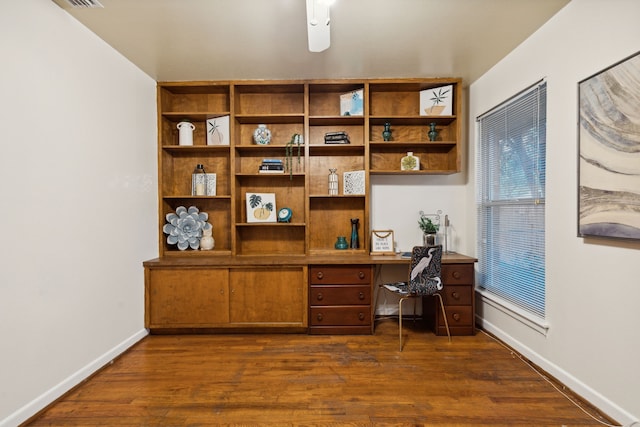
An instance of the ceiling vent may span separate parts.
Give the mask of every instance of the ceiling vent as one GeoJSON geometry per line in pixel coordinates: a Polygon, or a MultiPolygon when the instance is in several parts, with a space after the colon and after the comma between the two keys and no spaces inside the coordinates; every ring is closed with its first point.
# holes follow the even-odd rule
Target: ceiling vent
{"type": "Polygon", "coordinates": [[[75,8],[104,8],[104,6],[96,0],[66,0],[66,2],[70,5],[75,8]]]}

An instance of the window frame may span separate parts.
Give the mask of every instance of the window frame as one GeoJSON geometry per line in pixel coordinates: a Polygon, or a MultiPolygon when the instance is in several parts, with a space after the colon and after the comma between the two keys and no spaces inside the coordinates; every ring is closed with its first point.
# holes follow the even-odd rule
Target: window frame
{"type": "MultiPolygon", "coordinates": [[[[476,158],[477,192],[476,196],[477,212],[477,240],[479,259],[477,291],[483,301],[545,335],[549,327],[546,318],[546,265],[545,252],[546,232],[544,224],[546,189],[546,80],[542,79],[475,118],[478,152],[476,158]],[[531,254],[526,254],[527,267],[514,275],[511,270],[509,280],[497,284],[487,283],[489,276],[493,280],[501,280],[505,277],[503,266],[496,267],[505,256],[504,243],[495,243],[496,235],[509,235],[510,231],[506,232],[493,230],[492,221],[502,218],[517,231],[523,231],[531,241],[534,249],[531,254]],[[514,142],[521,145],[520,150],[530,149],[534,171],[504,165],[508,150],[500,147],[514,142]],[[531,226],[525,229],[526,220],[510,221],[510,215],[516,217],[513,213],[491,214],[491,210],[514,209],[519,207],[528,212],[531,226]],[[522,121],[514,126],[515,131],[508,130],[500,131],[498,125],[504,118],[505,129],[509,129],[509,119],[522,121]],[[501,190],[508,186],[514,188],[514,192],[508,197],[501,190]],[[530,292],[530,281],[536,282],[536,287],[530,292]],[[525,108],[538,107],[529,112],[525,108]],[[498,160],[490,156],[497,153],[498,160]],[[535,101],[529,102],[533,94],[535,101]],[[511,173],[503,175],[506,169],[511,173]],[[526,183],[516,185],[518,181],[526,183]],[[538,225],[533,221],[542,221],[538,225]]],[[[517,246],[512,253],[517,254],[517,246]]]]}

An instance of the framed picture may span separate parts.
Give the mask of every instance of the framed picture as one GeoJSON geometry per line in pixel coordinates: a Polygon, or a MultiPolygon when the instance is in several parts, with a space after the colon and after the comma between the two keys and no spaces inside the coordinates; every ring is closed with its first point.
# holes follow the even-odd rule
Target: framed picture
{"type": "Polygon", "coordinates": [[[451,85],[444,86],[420,91],[420,116],[435,116],[452,115],[453,95],[453,86],[451,85]]]}
{"type": "Polygon", "coordinates": [[[230,145],[229,132],[229,115],[208,119],[207,120],[207,145],[230,145]]]}
{"type": "Polygon", "coordinates": [[[275,193],[250,193],[245,193],[246,201],[247,221],[248,223],[257,222],[277,222],[275,193]]]}
{"type": "Polygon", "coordinates": [[[386,254],[390,255],[395,254],[394,249],[394,232],[391,230],[372,230],[371,247],[371,254],[386,254]]]}
{"type": "Polygon", "coordinates": [[[363,98],[363,88],[358,90],[354,91],[343,94],[340,97],[340,115],[345,116],[362,116],[363,114],[364,101],[363,98]]]}
{"type": "Polygon", "coordinates": [[[343,173],[343,195],[365,195],[365,170],[360,170],[358,171],[351,171],[343,173]]]}
{"type": "Polygon", "coordinates": [[[640,189],[638,182],[640,171],[640,57],[640,52],[617,63],[578,83],[579,113],[578,148],[579,155],[578,170],[578,237],[590,236],[632,239],[640,239],[640,189]]]}

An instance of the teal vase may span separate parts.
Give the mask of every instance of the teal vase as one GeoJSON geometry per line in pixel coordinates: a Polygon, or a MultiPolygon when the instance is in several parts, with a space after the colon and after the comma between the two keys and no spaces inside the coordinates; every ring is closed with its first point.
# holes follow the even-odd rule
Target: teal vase
{"type": "Polygon", "coordinates": [[[350,247],[352,249],[358,249],[359,247],[359,238],[358,231],[359,219],[357,218],[353,218],[352,220],[351,218],[352,229],[350,247]]]}
{"type": "Polygon", "coordinates": [[[337,240],[334,246],[335,248],[341,250],[346,249],[348,248],[348,244],[345,236],[338,236],[337,240]]]}
{"type": "Polygon", "coordinates": [[[384,123],[384,129],[382,133],[383,139],[385,141],[390,141],[391,139],[392,132],[390,128],[391,124],[387,122],[388,123],[384,123]]]}
{"type": "Polygon", "coordinates": [[[430,123],[430,129],[428,132],[428,136],[430,141],[435,141],[437,137],[438,133],[438,132],[436,129],[436,123],[430,123]]]}

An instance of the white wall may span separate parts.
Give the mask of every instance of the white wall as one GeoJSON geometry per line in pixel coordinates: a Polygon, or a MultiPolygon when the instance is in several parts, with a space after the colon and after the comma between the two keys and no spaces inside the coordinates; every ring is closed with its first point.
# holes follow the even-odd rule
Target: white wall
{"type": "MultiPolygon", "coordinates": [[[[640,347],[640,243],[577,238],[577,85],[579,81],[640,50],[640,3],[636,0],[573,0],[542,28],[469,87],[470,107],[469,128],[472,156],[476,139],[474,118],[542,78],[547,78],[547,150],[546,256],[547,262],[546,287],[546,314],[550,327],[546,337],[493,308],[483,304],[478,307],[485,326],[620,422],[629,422],[640,418],[640,370],[637,365],[640,347]]],[[[471,161],[468,191],[468,230],[475,235],[475,211],[471,203],[475,193],[475,167],[471,161]]]]}
{"type": "Polygon", "coordinates": [[[30,416],[146,334],[143,321],[144,291],[142,261],[157,256],[156,131],[155,82],[49,0],[1,1],[0,8],[0,184],[3,254],[0,258],[0,425],[15,425],[30,416]]]}

